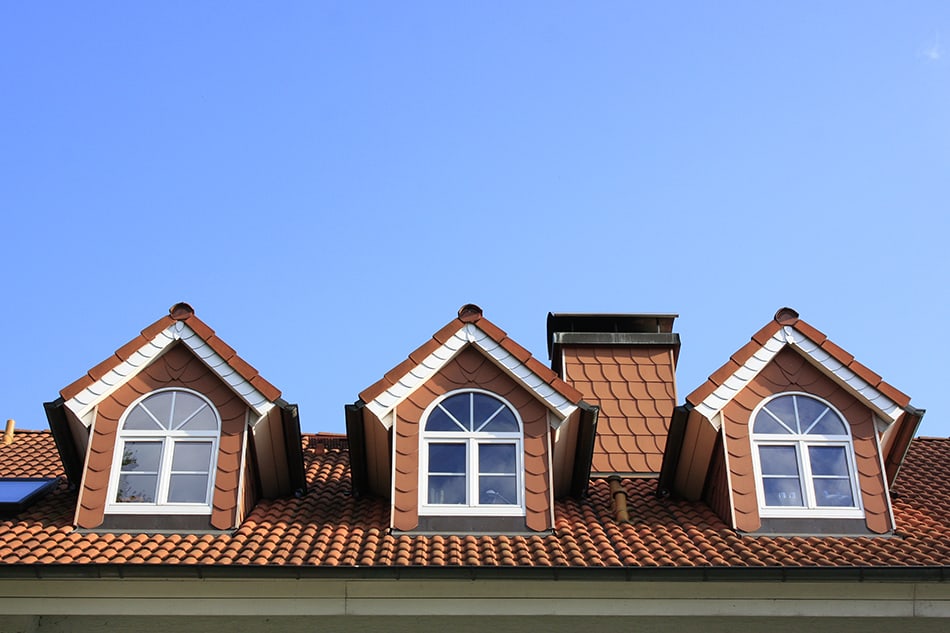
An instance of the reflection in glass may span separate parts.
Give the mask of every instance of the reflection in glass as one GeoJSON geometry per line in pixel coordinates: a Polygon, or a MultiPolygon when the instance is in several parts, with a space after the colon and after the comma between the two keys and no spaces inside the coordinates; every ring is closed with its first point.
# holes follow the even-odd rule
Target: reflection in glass
{"type": "Polygon", "coordinates": [[[480,476],[479,481],[479,504],[498,504],[513,505],[517,504],[516,476],[513,474],[506,476],[493,475],[487,476],[480,476]]]}
{"type": "Polygon", "coordinates": [[[814,482],[817,505],[827,507],[854,507],[854,502],[853,495],[849,478],[817,478],[814,482]]]}
{"type": "Polygon", "coordinates": [[[429,475],[428,498],[428,503],[433,504],[466,504],[466,479],[464,474],[460,475],[429,475]]]}
{"type": "Polygon", "coordinates": [[[115,501],[121,503],[154,503],[155,499],[157,484],[157,474],[126,474],[124,473],[120,475],[118,489],[115,501]]]}
{"type": "Polygon", "coordinates": [[[497,473],[514,474],[516,471],[516,446],[513,444],[481,444],[478,451],[479,473],[497,473]]]}
{"type": "Polygon", "coordinates": [[[844,447],[840,446],[810,446],[809,450],[812,472],[815,475],[830,475],[848,477],[849,471],[844,447]]]}
{"type": "Polygon", "coordinates": [[[763,485],[767,506],[796,506],[800,507],[804,505],[799,480],[796,478],[763,478],[763,485]]]}
{"type": "Polygon", "coordinates": [[[154,473],[158,471],[161,462],[162,446],[162,442],[127,441],[124,445],[120,470],[124,472],[137,471],[154,473]]]}

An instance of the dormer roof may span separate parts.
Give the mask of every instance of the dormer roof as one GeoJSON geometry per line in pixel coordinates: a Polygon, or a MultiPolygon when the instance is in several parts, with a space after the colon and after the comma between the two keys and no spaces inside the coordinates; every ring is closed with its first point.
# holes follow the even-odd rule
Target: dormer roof
{"type": "Polygon", "coordinates": [[[281,392],[259,374],[255,368],[245,361],[208,326],[196,316],[192,307],[186,303],[178,303],[171,307],[168,314],[142,330],[140,334],[118,349],[114,354],[91,369],[85,375],[60,391],[65,406],[88,427],[90,422],[89,414],[97,404],[117,388],[131,379],[175,344],[180,342],[188,347],[211,371],[232,388],[235,393],[260,416],[265,415],[280,397],[281,392]]]}
{"type": "Polygon", "coordinates": [[[785,347],[791,347],[834,381],[850,391],[888,423],[897,421],[909,406],[910,397],[889,384],[818,330],[801,319],[796,311],[787,307],[779,310],[771,321],[758,331],[747,344],[740,349],[702,385],[686,397],[687,403],[712,422],[718,412],[785,347]]]}
{"type": "Polygon", "coordinates": [[[475,346],[505,372],[531,390],[559,420],[564,420],[576,410],[583,395],[559,377],[555,372],[538,361],[524,348],[508,337],[506,333],[484,317],[481,308],[473,304],[468,304],[459,309],[458,316],[434,334],[431,339],[412,352],[407,359],[385,374],[383,378],[359,394],[360,400],[387,428],[391,425],[390,414],[394,408],[434,375],[468,345],[475,346]]]}

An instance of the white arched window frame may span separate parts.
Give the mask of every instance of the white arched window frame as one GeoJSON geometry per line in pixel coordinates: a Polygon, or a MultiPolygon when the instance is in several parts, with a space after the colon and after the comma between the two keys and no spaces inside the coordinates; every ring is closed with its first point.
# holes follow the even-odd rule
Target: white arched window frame
{"type": "Polygon", "coordinates": [[[126,411],[119,422],[106,508],[106,512],[112,514],[210,514],[221,424],[220,415],[212,403],[200,393],[182,388],[166,388],[151,392],[135,401],[126,411]]]}
{"type": "Polygon", "coordinates": [[[785,392],[766,399],[753,411],[750,424],[753,460],[760,517],[851,518],[864,517],[850,428],[845,418],[829,402],[810,394],[798,392],[785,392]]]}
{"type": "Polygon", "coordinates": [[[449,393],[431,403],[422,416],[420,436],[420,496],[419,515],[465,515],[524,516],[523,423],[516,409],[502,397],[488,391],[468,389],[449,393]]]}

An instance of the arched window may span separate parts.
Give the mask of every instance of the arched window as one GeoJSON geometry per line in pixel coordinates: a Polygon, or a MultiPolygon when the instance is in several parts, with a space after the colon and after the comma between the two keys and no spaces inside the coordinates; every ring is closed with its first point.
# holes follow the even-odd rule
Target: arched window
{"type": "Polygon", "coordinates": [[[220,425],[219,413],[206,398],[194,392],[181,389],[163,389],[149,394],[131,406],[120,422],[109,495],[108,511],[117,513],[142,511],[187,514],[208,513],[210,509],[220,425]]]}
{"type": "Polygon", "coordinates": [[[752,417],[753,460],[757,476],[760,511],[762,516],[814,516],[843,517],[860,515],[861,505],[849,427],[840,414],[828,403],[807,394],[788,393],[773,397],[760,405],[752,417]]]}
{"type": "Polygon", "coordinates": [[[523,515],[523,437],[521,421],[515,409],[495,395],[480,391],[464,391],[451,394],[432,404],[423,416],[420,449],[420,514],[468,514],[523,515]]]}

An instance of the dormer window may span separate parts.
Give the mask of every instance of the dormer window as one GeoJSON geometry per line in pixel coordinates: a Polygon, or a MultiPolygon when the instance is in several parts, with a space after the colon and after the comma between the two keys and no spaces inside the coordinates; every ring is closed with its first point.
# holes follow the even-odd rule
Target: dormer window
{"type": "Polygon", "coordinates": [[[829,403],[809,395],[787,392],[767,400],[754,413],[752,426],[753,460],[755,468],[761,517],[793,517],[798,516],[843,518],[863,516],[856,476],[851,436],[845,420],[829,403]]]}
{"type": "Polygon", "coordinates": [[[108,513],[134,513],[208,514],[211,510],[210,504],[220,427],[220,417],[214,406],[203,395],[183,389],[162,389],[149,394],[132,405],[120,421],[109,491],[108,513]]]}
{"type": "Polygon", "coordinates": [[[430,405],[423,417],[420,453],[420,514],[439,515],[485,514],[490,515],[523,515],[523,438],[522,423],[514,407],[493,394],[480,391],[453,392],[430,405]]]}

